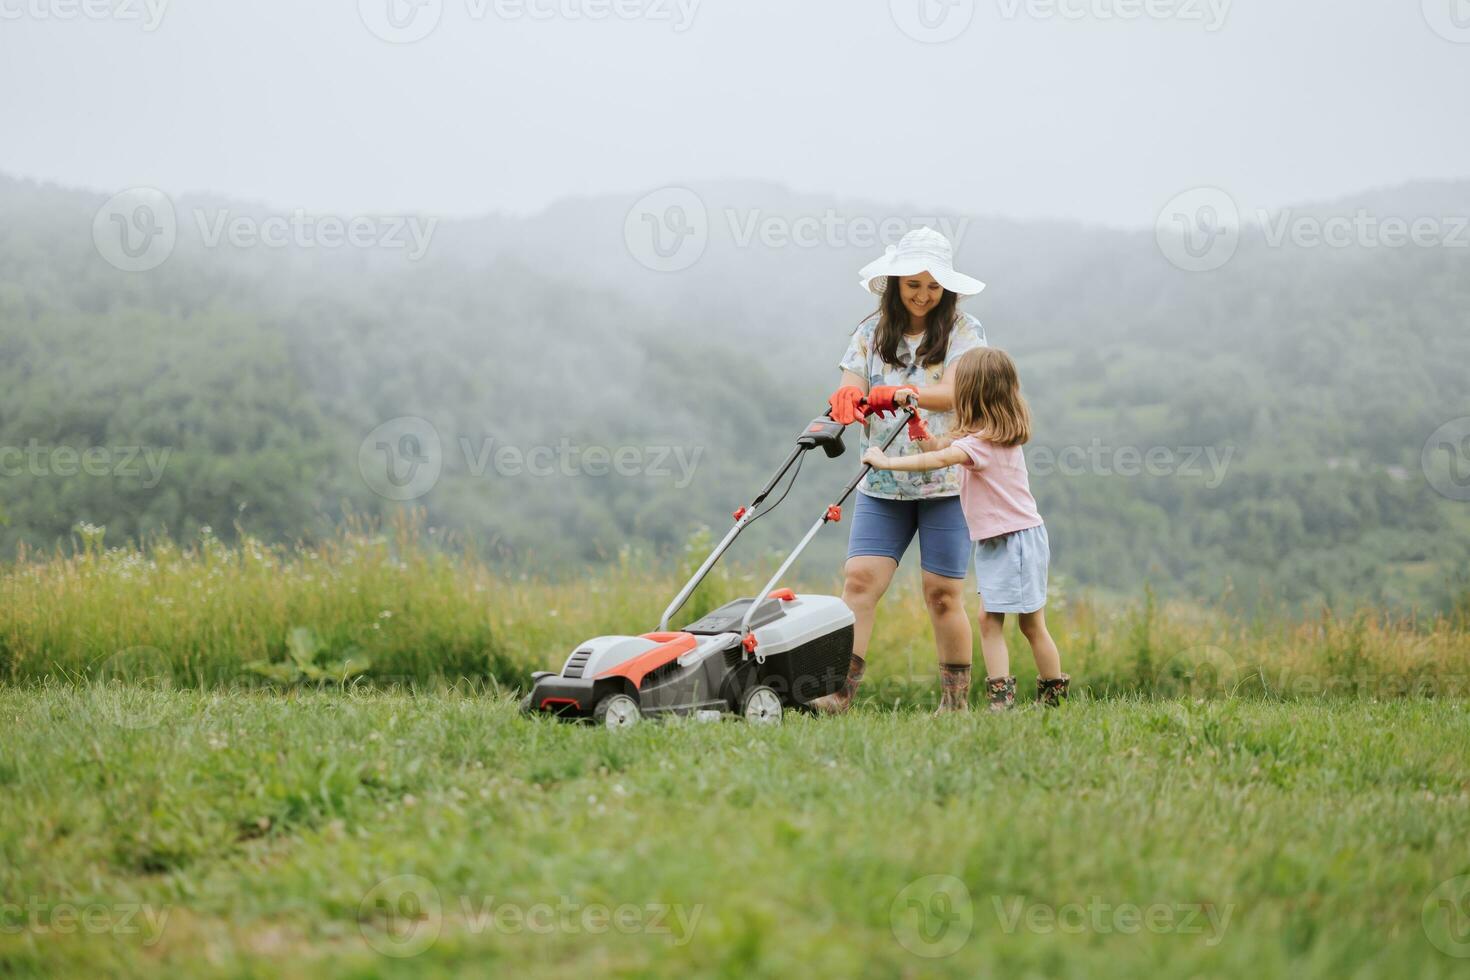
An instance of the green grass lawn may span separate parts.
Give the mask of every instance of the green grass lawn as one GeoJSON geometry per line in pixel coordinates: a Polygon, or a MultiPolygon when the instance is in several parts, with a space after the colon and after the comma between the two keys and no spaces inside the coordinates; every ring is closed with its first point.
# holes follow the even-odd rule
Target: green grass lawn
{"type": "Polygon", "coordinates": [[[1059,711],[935,718],[916,710],[886,711],[869,702],[844,719],[792,717],[778,730],[735,723],[646,725],[622,734],[518,717],[510,700],[449,688],[435,694],[186,692],[46,683],[0,688],[0,976],[119,975],[365,976],[416,975],[1244,976],[1397,977],[1466,976],[1470,961],[1470,730],[1464,701],[1335,699],[1078,700],[1059,711]]]}

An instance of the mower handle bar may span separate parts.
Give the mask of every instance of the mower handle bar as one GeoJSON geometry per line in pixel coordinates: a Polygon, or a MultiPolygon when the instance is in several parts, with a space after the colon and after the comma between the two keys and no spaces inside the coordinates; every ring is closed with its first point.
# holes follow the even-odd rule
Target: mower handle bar
{"type": "MultiPolygon", "coordinates": [[[[832,520],[831,513],[834,507],[839,509],[852,494],[861,482],[872,470],[872,465],[865,463],[854,478],[848,483],[834,505],[827,508],[768,581],[757,593],[741,622],[739,632],[744,637],[750,630],[750,624],[763,599],[775,589],[780,581],[825,524],[832,520]]],[[[918,414],[917,404],[906,408],[905,415],[882,445],[881,450],[886,452],[904,429],[908,421],[918,414]]]]}
{"type": "MultiPolygon", "coordinates": [[[[741,508],[734,524],[698,569],[665,609],[660,619],[659,632],[666,632],[673,616],[684,604],[747,525],[757,516],[755,512],[774,490],[803,454],[815,447],[798,444],[748,506],[741,508]]],[[[825,514],[781,567],[773,581],[781,577],[826,521],[825,514]]],[[[865,464],[855,478],[847,485],[836,504],[840,507],[871,470],[871,465],[865,464]]],[[[882,446],[884,450],[889,448],[904,426],[900,424],[882,446]]],[[[917,405],[907,409],[909,418],[917,413],[917,405]]],[[[760,604],[759,598],[751,605],[751,612],[760,604]]],[[[822,417],[831,418],[831,412],[829,407],[822,417]]],[[[762,596],[768,593],[774,585],[762,590],[762,596]]],[[[746,622],[751,618],[747,612],[746,622]]]]}

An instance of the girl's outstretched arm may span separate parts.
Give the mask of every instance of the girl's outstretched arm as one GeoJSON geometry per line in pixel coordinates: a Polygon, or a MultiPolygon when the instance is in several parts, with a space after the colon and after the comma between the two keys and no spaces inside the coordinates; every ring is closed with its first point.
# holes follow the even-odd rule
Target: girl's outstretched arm
{"type": "Polygon", "coordinates": [[[944,449],[907,456],[889,457],[876,447],[869,448],[862,457],[863,462],[872,466],[876,469],[900,471],[927,471],[944,468],[971,461],[968,454],[962,449],[951,446],[944,449]]]}

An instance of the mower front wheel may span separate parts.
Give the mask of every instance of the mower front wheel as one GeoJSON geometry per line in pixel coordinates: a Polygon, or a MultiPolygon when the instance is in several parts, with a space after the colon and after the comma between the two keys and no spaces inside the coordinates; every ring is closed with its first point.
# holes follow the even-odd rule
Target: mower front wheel
{"type": "Polygon", "coordinates": [[[748,723],[762,725],[776,725],[782,723],[783,707],[779,695],[770,687],[762,685],[749,690],[744,697],[742,704],[741,715],[748,723]]]}
{"type": "Polygon", "coordinates": [[[594,708],[593,719],[596,725],[612,730],[631,728],[641,720],[641,712],[637,703],[634,699],[625,694],[615,693],[602,698],[594,708]]]}

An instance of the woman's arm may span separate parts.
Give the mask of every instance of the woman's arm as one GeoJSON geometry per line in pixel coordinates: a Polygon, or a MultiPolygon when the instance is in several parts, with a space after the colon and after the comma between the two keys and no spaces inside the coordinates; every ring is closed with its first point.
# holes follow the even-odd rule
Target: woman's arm
{"type": "Polygon", "coordinates": [[[876,469],[915,472],[939,469],[967,462],[969,458],[968,454],[962,449],[951,446],[944,449],[907,456],[889,457],[876,447],[868,449],[861,458],[863,462],[872,466],[876,469]]]}
{"type": "Polygon", "coordinates": [[[841,387],[852,386],[857,387],[866,394],[869,390],[869,382],[867,378],[848,370],[843,370],[842,375],[841,387]]]}
{"type": "MultiPolygon", "coordinates": [[[[946,369],[938,385],[917,388],[917,400],[919,408],[930,411],[947,412],[954,409],[954,382],[956,363],[951,363],[946,369]]],[[[908,400],[916,397],[913,391],[903,391],[896,399],[901,406],[908,400]]]]}

